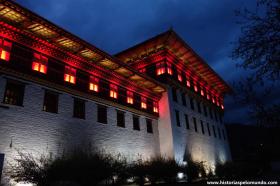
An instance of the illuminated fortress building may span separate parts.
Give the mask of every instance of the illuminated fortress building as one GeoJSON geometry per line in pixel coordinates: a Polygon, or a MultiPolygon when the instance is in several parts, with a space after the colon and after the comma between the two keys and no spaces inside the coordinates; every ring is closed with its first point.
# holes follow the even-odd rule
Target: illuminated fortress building
{"type": "Polygon", "coordinates": [[[4,0],[0,5],[0,149],[0,173],[4,171],[8,161],[11,163],[17,153],[17,149],[34,154],[47,154],[56,155],[71,148],[92,146],[98,149],[114,154],[120,153],[132,160],[141,157],[145,159],[155,156],[173,157],[182,164],[189,153],[195,160],[204,161],[210,166],[214,166],[217,161],[225,161],[231,159],[223,118],[224,111],[223,98],[231,89],[174,31],[170,30],[124,51],[116,55],[110,55],[94,46],[43,18],[13,2],[4,0]]]}

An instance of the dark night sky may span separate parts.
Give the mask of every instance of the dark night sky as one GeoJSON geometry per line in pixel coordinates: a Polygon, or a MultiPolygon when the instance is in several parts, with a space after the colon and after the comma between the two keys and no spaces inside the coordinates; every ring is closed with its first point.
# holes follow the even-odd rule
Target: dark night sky
{"type": "MultiPolygon", "coordinates": [[[[237,19],[233,11],[245,7],[254,9],[256,0],[201,0],[192,1],[182,0],[78,0],[19,0],[17,2],[38,14],[63,28],[84,39],[110,54],[114,54],[145,40],[167,30],[171,27],[203,58],[207,61],[210,66],[228,83],[238,79],[245,74],[243,70],[236,67],[236,63],[231,60],[230,56],[233,45],[230,43],[234,41],[238,38],[240,31],[240,25],[236,24],[237,19]]],[[[227,122],[248,122],[246,110],[227,96],[225,102],[226,114],[225,118],[227,122]]]]}

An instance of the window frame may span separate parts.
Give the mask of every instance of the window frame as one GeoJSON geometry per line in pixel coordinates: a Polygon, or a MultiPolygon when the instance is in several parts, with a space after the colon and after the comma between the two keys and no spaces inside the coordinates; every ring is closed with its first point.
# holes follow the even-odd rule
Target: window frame
{"type": "Polygon", "coordinates": [[[152,119],[146,118],[146,123],[147,133],[153,134],[153,128],[152,119]]]}
{"type": "Polygon", "coordinates": [[[132,120],[133,118],[133,130],[140,131],[140,117],[135,115],[134,114],[132,120]]]}
{"type": "Polygon", "coordinates": [[[108,124],[108,109],[107,111],[108,107],[107,106],[98,104],[97,107],[97,122],[100,123],[104,124],[108,124]],[[103,110],[105,112],[100,112],[103,110]],[[104,117],[101,116],[103,115],[104,117]]]}
{"type": "Polygon", "coordinates": [[[125,112],[124,111],[116,110],[117,114],[117,126],[120,127],[125,128],[125,112]]]}
{"type": "Polygon", "coordinates": [[[58,114],[56,113],[58,113],[59,99],[59,93],[49,90],[45,89],[43,104],[43,109],[41,109],[45,112],[58,114]],[[47,105],[51,107],[55,104],[55,107],[53,108],[49,108],[47,107],[46,102],[48,101],[48,103],[48,104],[51,103],[53,104],[47,105]],[[54,97],[48,98],[47,98],[47,94],[51,95],[52,96],[54,97]],[[49,99],[52,101],[49,101],[47,99],[49,99]],[[55,110],[53,111],[52,109],[53,109],[55,110]]]}
{"type": "Polygon", "coordinates": [[[85,119],[86,117],[86,101],[78,98],[74,98],[73,101],[73,116],[74,118],[85,119]],[[81,109],[80,107],[81,105],[81,109]],[[82,113],[79,113],[80,112],[82,113]]]}
{"type": "Polygon", "coordinates": [[[19,106],[23,106],[24,99],[25,93],[25,86],[27,86],[23,83],[22,82],[10,79],[7,79],[6,82],[4,94],[2,103],[5,104],[19,106]],[[14,94],[12,95],[15,97],[11,98],[11,95],[10,96],[9,98],[7,98],[8,94],[14,94]],[[16,100],[16,102],[15,103],[11,103],[12,100],[16,100]],[[8,90],[8,86],[10,86],[9,93],[8,90]],[[5,100],[7,99],[10,101],[5,100]],[[17,89],[19,90],[16,90],[17,89]],[[15,92],[12,92],[13,91],[15,92]],[[11,92],[13,93],[10,93],[11,92]]]}

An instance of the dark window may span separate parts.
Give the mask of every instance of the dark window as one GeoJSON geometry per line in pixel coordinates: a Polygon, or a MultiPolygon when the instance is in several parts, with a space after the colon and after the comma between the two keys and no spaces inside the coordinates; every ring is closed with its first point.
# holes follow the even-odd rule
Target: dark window
{"type": "Polygon", "coordinates": [[[20,82],[13,81],[11,80],[7,80],[7,82],[4,96],[3,103],[8,104],[22,106],[23,104],[24,93],[25,85],[20,83],[20,82]]]}
{"type": "Polygon", "coordinates": [[[192,98],[190,98],[190,105],[192,110],[194,110],[194,99],[192,98]]]}
{"type": "Polygon", "coordinates": [[[101,123],[107,124],[107,107],[102,105],[98,105],[97,112],[97,121],[101,123]]]}
{"type": "Polygon", "coordinates": [[[207,107],[204,105],[203,104],[204,114],[207,118],[208,114],[207,111],[207,107]]]}
{"type": "Polygon", "coordinates": [[[209,123],[207,123],[207,128],[209,136],[211,136],[211,131],[209,125],[209,123]]]}
{"type": "Polygon", "coordinates": [[[197,128],[197,124],[196,119],[197,118],[193,117],[193,122],[195,130],[195,132],[198,132],[197,128]]]}
{"type": "Polygon", "coordinates": [[[226,137],[225,132],[222,128],[222,131],[223,139],[226,140],[226,137]]]}
{"type": "Polygon", "coordinates": [[[198,112],[201,113],[201,106],[199,101],[197,101],[197,104],[198,112]]]}
{"type": "Polygon", "coordinates": [[[206,133],[204,131],[204,125],[202,119],[201,122],[201,128],[202,134],[206,133]]]}
{"type": "Polygon", "coordinates": [[[58,113],[58,93],[53,92],[46,90],[45,91],[44,102],[43,107],[43,111],[54,113],[58,113]]]}
{"type": "Polygon", "coordinates": [[[189,119],[187,114],[185,114],[185,118],[186,126],[187,129],[190,129],[189,123],[189,119]]]}
{"type": "Polygon", "coordinates": [[[175,110],[176,118],[176,123],[179,128],[181,126],[180,122],[180,118],[179,111],[177,110],[175,110]]]}
{"type": "Polygon", "coordinates": [[[85,101],[80,99],[74,98],[74,103],[73,116],[77,118],[85,119],[85,101]]]}
{"type": "Polygon", "coordinates": [[[175,88],[172,88],[172,95],[173,101],[177,102],[177,92],[175,88]]]}
{"type": "Polygon", "coordinates": [[[152,120],[150,119],[146,119],[147,129],[148,134],[149,133],[153,133],[152,120]]]}
{"type": "Polygon", "coordinates": [[[1,181],[2,170],[3,172],[4,158],[4,154],[1,154],[0,152],[0,179],[1,181]]]}
{"type": "Polygon", "coordinates": [[[125,113],[122,111],[117,111],[117,126],[122,127],[124,128],[125,126],[125,113]]]}
{"type": "Polygon", "coordinates": [[[217,129],[218,131],[218,136],[220,140],[221,138],[221,134],[219,126],[217,129]]]}
{"type": "Polygon", "coordinates": [[[216,137],[216,132],[214,124],[212,127],[213,128],[213,132],[215,139],[216,137]]]}
{"type": "Polygon", "coordinates": [[[182,96],[182,103],[185,107],[186,105],[186,99],[185,94],[180,95],[182,96]]]}
{"type": "Polygon", "coordinates": [[[140,126],[139,117],[134,115],[133,118],[133,128],[134,130],[138,130],[139,131],[140,130],[140,126]]]}

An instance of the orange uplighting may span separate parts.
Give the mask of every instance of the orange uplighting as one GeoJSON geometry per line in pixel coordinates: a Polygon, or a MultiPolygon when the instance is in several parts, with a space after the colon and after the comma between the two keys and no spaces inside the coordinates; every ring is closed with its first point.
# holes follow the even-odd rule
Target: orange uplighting
{"type": "Polygon", "coordinates": [[[147,109],[146,98],[142,97],[141,98],[141,108],[146,109],[147,109]]]}
{"type": "Polygon", "coordinates": [[[92,76],[90,76],[89,89],[89,90],[97,92],[99,91],[98,84],[98,78],[96,78],[92,76]]]}
{"type": "Polygon", "coordinates": [[[12,44],[13,43],[4,40],[0,40],[0,58],[5,61],[9,61],[10,59],[10,55],[12,44]]]}
{"type": "Polygon", "coordinates": [[[69,66],[65,66],[65,68],[64,81],[67,82],[74,84],[76,83],[76,69],[72,68],[69,66]]]}
{"type": "Polygon", "coordinates": [[[153,112],[158,113],[158,106],[157,102],[154,102],[153,105],[153,112]]]}
{"type": "Polygon", "coordinates": [[[34,56],[32,64],[32,70],[37,71],[41,73],[46,74],[47,72],[47,68],[48,58],[38,53],[34,53],[34,56]]]}
{"type": "Polygon", "coordinates": [[[133,92],[129,91],[127,91],[127,103],[132,104],[133,104],[133,92]]]}
{"type": "Polygon", "coordinates": [[[168,63],[167,66],[167,73],[170,75],[174,74],[173,73],[172,69],[171,64],[168,63]]]}
{"type": "Polygon", "coordinates": [[[112,84],[110,84],[110,97],[116,99],[117,99],[118,96],[117,91],[117,86],[112,84]]]}

